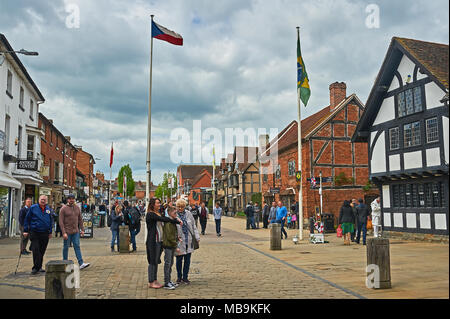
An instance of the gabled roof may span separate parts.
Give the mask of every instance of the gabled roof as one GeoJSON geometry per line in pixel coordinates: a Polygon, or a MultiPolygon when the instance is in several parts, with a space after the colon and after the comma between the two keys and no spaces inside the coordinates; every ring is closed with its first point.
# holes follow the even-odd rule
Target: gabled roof
{"type": "MultiPolygon", "coordinates": [[[[34,82],[24,66],[16,54],[16,53],[12,52],[11,53],[7,53],[12,56],[14,60],[31,85],[33,89],[34,89],[40,100],[40,101],[44,102],[45,100],[42,94],[34,82]]],[[[14,51],[14,50],[4,35],[0,33],[0,42],[6,47],[7,51],[14,51]]]]}
{"type": "Polygon", "coordinates": [[[191,184],[192,186],[196,186],[195,185],[204,175],[208,175],[211,179],[212,175],[212,167],[210,171],[206,169],[203,169],[193,180],[191,184]]]}
{"type": "Polygon", "coordinates": [[[198,174],[200,174],[203,169],[207,169],[212,175],[212,166],[210,165],[181,165],[177,168],[179,168],[181,174],[181,178],[184,179],[191,179],[195,178],[198,174]]]}
{"type": "Polygon", "coordinates": [[[241,146],[237,146],[236,148],[235,146],[234,157],[234,161],[236,164],[235,168],[236,168],[241,172],[245,171],[250,165],[258,161],[258,147],[241,146]]]}
{"type": "Polygon", "coordinates": [[[442,44],[422,41],[397,37],[393,37],[390,44],[381,67],[376,78],[366,103],[366,107],[356,128],[352,140],[354,142],[363,142],[367,140],[368,136],[367,132],[374,121],[377,115],[383,99],[388,89],[403,56],[404,54],[417,65],[419,65],[422,72],[426,74],[442,89],[448,92],[448,69],[449,49],[448,44],[442,44]]]}

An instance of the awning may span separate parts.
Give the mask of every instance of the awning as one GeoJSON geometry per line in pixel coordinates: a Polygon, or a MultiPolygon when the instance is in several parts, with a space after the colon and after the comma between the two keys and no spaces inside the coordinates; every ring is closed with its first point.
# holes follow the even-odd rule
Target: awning
{"type": "Polygon", "coordinates": [[[28,184],[40,186],[43,182],[43,180],[35,177],[33,176],[28,175],[14,174],[13,172],[13,177],[16,179],[21,180],[23,184],[28,184]]]}
{"type": "Polygon", "coordinates": [[[282,190],[280,193],[281,196],[294,195],[295,195],[295,191],[291,188],[287,188],[289,189],[282,190]]]}
{"type": "Polygon", "coordinates": [[[0,172],[0,186],[10,187],[15,188],[21,188],[22,184],[13,177],[9,175],[2,172],[0,172]]]}

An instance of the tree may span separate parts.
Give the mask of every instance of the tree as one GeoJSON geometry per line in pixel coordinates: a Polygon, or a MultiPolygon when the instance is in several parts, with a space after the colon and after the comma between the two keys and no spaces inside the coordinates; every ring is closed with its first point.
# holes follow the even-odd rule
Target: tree
{"type": "Polygon", "coordinates": [[[121,167],[121,168],[118,175],[118,187],[119,193],[124,195],[124,197],[126,196],[133,197],[134,195],[135,187],[135,183],[132,176],[132,171],[129,165],[129,164],[126,165],[121,167]],[[125,173],[126,179],[126,195],[123,189],[123,177],[125,173]]]}
{"type": "Polygon", "coordinates": [[[170,198],[170,194],[174,195],[176,193],[177,187],[177,179],[175,175],[176,174],[165,173],[163,177],[163,179],[162,183],[158,186],[156,191],[155,192],[155,196],[158,198],[162,199],[164,203],[169,196],[170,198]],[[173,188],[169,188],[168,181],[168,180],[170,176],[173,180],[173,188]]]}
{"type": "Polygon", "coordinates": [[[257,202],[261,208],[262,204],[262,193],[254,193],[253,195],[252,193],[251,200],[254,204],[255,203],[257,202]]]}

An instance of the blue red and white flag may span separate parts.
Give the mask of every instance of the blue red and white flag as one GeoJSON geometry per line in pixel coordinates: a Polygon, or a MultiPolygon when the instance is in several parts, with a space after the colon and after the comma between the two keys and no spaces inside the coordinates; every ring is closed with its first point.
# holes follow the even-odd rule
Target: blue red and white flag
{"type": "Polygon", "coordinates": [[[312,177],[311,180],[311,185],[313,188],[316,187],[317,184],[316,181],[315,177],[312,177]]]}
{"type": "Polygon", "coordinates": [[[172,44],[182,46],[183,44],[183,40],[182,36],[152,21],[152,37],[161,40],[168,42],[172,44]]]}

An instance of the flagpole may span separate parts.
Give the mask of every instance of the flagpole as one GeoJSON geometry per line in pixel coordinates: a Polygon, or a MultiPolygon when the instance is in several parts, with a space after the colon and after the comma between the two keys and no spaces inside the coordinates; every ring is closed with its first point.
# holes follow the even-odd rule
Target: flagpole
{"type": "Polygon", "coordinates": [[[213,188],[212,186],[213,203],[213,211],[215,207],[215,182],[214,184],[215,178],[215,149],[213,144],[213,169],[212,180],[213,188]]]}
{"type": "MultiPolygon", "coordinates": [[[[147,172],[146,181],[146,207],[147,209],[150,199],[150,191],[151,171],[150,167],[151,161],[151,100],[152,78],[152,64],[153,42],[153,36],[152,32],[153,20],[154,15],[151,15],[151,31],[150,62],[149,86],[148,112],[148,124],[147,145],[146,168],[147,172]]],[[[145,241],[147,238],[147,227],[145,227],[145,241]]]]}
{"type": "MultiPolygon", "coordinates": [[[[300,183],[299,200],[299,240],[303,240],[303,206],[302,185],[303,175],[304,175],[302,171],[302,154],[301,150],[302,146],[301,139],[301,111],[300,94],[300,90],[301,89],[297,88],[298,98],[298,169],[301,173],[300,183]]],[[[297,32],[298,38],[299,40],[299,31],[300,27],[297,27],[297,32]]]]}
{"type": "MultiPolygon", "coordinates": [[[[112,182],[112,162],[110,158],[110,185],[108,194],[109,210],[109,214],[111,214],[112,210],[111,212],[112,207],[111,198],[112,182]]],[[[113,153],[113,143],[112,141],[112,145],[111,149],[113,153]]]]}

